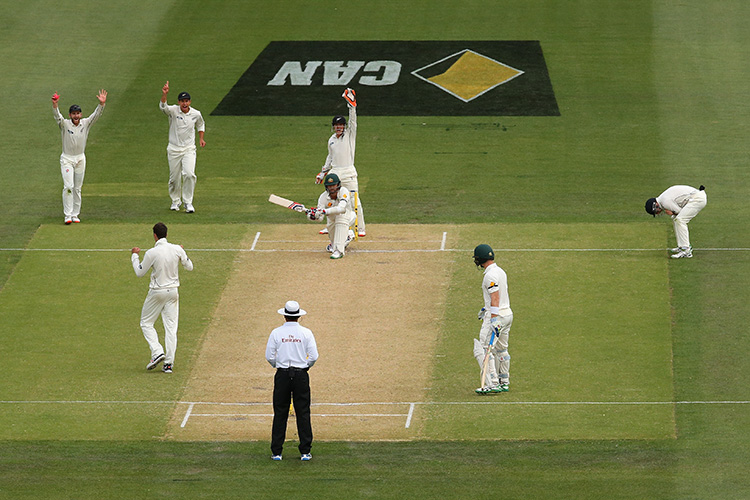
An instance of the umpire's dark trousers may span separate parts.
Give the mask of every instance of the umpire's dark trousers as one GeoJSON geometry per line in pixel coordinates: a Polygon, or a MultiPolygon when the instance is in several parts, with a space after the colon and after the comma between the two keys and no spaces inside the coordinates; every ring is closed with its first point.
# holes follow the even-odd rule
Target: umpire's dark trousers
{"type": "Polygon", "coordinates": [[[281,455],[286,434],[290,403],[293,401],[299,439],[299,450],[301,454],[310,453],[313,439],[310,416],[310,404],[311,400],[308,369],[292,368],[283,368],[276,371],[274,382],[273,402],[274,414],[272,430],[271,449],[272,455],[281,455]]]}

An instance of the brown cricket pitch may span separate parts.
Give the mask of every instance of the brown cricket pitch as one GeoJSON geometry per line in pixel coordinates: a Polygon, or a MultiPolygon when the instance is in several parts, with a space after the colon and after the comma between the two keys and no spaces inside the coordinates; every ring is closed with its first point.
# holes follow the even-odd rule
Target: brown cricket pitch
{"type": "MultiPolygon", "coordinates": [[[[443,321],[443,312],[453,260],[451,252],[439,252],[443,231],[456,232],[456,227],[427,225],[371,225],[367,237],[352,243],[344,259],[331,261],[324,249],[329,239],[316,233],[320,225],[261,225],[249,228],[242,248],[250,248],[258,230],[261,234],[253,252],[239,252],[196,359],[181,401],[197,402],[185,426],[181,427],[188,405],[177,404],[168,426],[166,438],[180,440],[270,440],[274,369],[265,361],[265,348],[270,332],[285,321],[276,311],[288,300],[297,300],[308,313],[299,323],[315,332],[320,358],[310,372],[312,400],[312,424],[316,440],[407,440],[420,438],[419,406],[414,413],[409,429],[405,427],[410,402],[423,401],[430,381],[435,346],[443,321]]],[[[296,434],[294,417],[290,417],[287,435],[291,440],[296,434]]]]}

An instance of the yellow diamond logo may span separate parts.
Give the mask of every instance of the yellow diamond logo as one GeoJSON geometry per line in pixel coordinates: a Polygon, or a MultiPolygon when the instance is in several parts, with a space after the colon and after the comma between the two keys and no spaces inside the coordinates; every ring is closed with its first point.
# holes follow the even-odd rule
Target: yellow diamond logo
{"type": "Polygon", "coordinates": [[[468,102],[513,79],[523,74],[524,72],[471,50],[465,49],[414,71],[413,75],[437,87],[463,101],[468,102]]]}

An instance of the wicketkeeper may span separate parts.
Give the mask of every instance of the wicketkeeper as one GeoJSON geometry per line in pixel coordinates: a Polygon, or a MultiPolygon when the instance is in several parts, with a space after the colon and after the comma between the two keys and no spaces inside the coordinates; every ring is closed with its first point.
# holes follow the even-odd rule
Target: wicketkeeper
{"type": "MultiPolygon", "coordinates": [[[[339,178],[343,187],[348,190],[353,200],[356,196],[356,210],[355,214],[357,219],[358,237],[366,237],[365,222],[361,198],[359,194],[357,170],[354,164],[357,128],[357,115],[356,110],[357,104],[355,90],[347,88],[342,96],[347,102],[349,118],[348,125],[345,116],[335,116],[332,121],[333,134],[328,141],[328,154],[325,162],[316,178],[316,183],[321,184],[328,173],[336,174],[339,178]]],[[[319,233],[324,234],[328,231],[327,227],[319,233]]]]}

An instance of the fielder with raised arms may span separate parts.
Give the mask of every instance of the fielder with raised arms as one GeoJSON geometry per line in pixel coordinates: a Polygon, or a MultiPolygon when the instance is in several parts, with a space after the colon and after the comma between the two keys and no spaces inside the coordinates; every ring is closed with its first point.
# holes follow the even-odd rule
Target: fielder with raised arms
{"type": "MultiPolygon", "coordinates": [[[[366,236],[365,223],[361,198],[359,196],[357,171],[354,165],[357,129],[357,116],[356,112],[357,102],[354,90],[347,88],[342,95],[347,102],[349,114],[349,120],[348,125],[345,116],[335,116],[332,121],[333,134],[328,141],[328,155],[320,173],[316,177],[316,184],[322,183],[327,173],[336,174],[339,178],[342,186],[350,192],[353,200],[356,196],[356,211],[355,215],[357,220],[358,236],[362,237],[366,236]]],[[[324,234],[328,231],[327,227],[319,233],[324,234]]]]}
{"type": "Polygon", "coordinates": [[[325,176],[323,183],[326,190],[320,195],[317,206],[306,211],[310,220],[320,220],[323,216],[327,217],[327,228],[330,244],[326,247],[331,254],[330,259],[338,259],[344,256],[346,247],[354,237],[354,232],[349,228],[354,221],[355,217],[351,201],[351,195],[348,189],[342,186],[339,178],[336,174],[330,173],[325,176]]]}
{"type": "Polygon", "coordinates": [[[191,107],[191,96],[186,92],[181,92],[178,96],[178,105],[167,105],[167,97],[169,90],[168,80],[163,87],[159,108],[169,118],[169,140],[167,151],[169,170],[169,193],[171,200],[170,210],[179,211],[181,203],[184,202],[186,214],[195,212],[193,205],[194,191],[197,177],[195,173],[197,155],[195,143],[195,131],[198,131],[200,147],[205,147],[206,143],[204,139],[205,125],[201,112],[191,107]]]}
{"type": "Polygon", "coordinates": [[[510,356],[508,352],[509,333],[513,320],[513,315],[510,305],[508,291],[507,274],[494,261],[494,252],[488,244],[480,244],[474,250],[474,264],[483,271],[482,289],[484,304],[477,317],[482,321],[478,340],[474,338],[474,356],[482,369],[484,357],[494,329],[495,340],[489,353],[489,367],[481,386],[474,391],[481,394],[507,392],[509,389],[509,378],[510,356]]]}
{"type": "Polygon", "coordinates": [[[80,105],[72,105],[69,109],[69,119],[64,119],[58,108],[58,102],[60,97],[56,92],[52,97],[53,115],[61,131],[62,141],[62,153],[60,157],[61,171],[64,185],[62,195],[64,215],[64,221],[66,225],[80,222],[79,216],[81,207],[81,191],[85,175],[86,163],[85,149],[88,136],[91,126],[98,120],[102,113],[107,100],[107,90],[101,89],[96,97],[100,103],[88,118],[81,118],[82,112],[80,105]]]}

